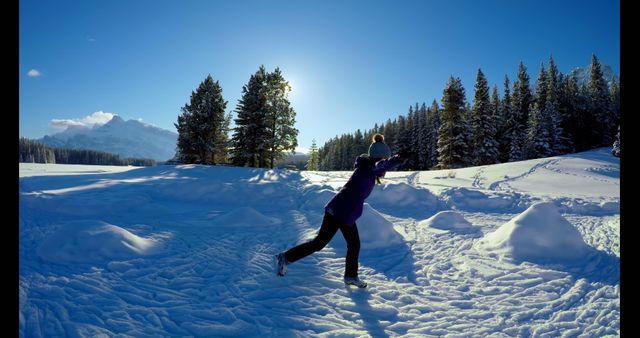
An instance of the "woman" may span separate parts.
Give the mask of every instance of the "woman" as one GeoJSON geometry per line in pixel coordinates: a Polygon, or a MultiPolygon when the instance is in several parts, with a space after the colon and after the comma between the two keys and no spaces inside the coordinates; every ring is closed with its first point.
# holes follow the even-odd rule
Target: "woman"
{"type": "Polygon", "coordinates": [[[340,190],[326,205],[322,225],[316,237],[311,241],[301,244],[282,253],[276,254],[278,276],[284,276],[287,265],[296,261],[324,248],[336,233],[340,229],[347,243],[347,250],[344,280],[345,284],[363,288],[368,285],[358,277],[358,259],[360,247],[360,241],[357,227],[355,221],[362,215],[364,201],[370,195],[376,182],[380,183],[379,179],[384,176],[386,171],[402,164],[401,155],[390,157],[391,153],[389,148],[384,142],[384,135],[376,134],[373,138],[373,142],[370,146],[368,154],[363,154],[356,158],[355,169],[347,182],[340,190]]]}

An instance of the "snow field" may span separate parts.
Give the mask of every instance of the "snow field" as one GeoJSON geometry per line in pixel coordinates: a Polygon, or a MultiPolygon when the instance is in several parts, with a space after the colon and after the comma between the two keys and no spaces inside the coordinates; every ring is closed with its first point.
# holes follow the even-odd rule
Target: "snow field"
{"type": "Polygon", "coordinates": [[[111,172],[109,167],[92,167],[90,176],[78,168],[21,165],[20,192],[20,337],[82,336],[119,336],[154,337],[167,336],[320,336],[324,337],[445,336],[619,336],[620,320],[619,243],[619,160],[596,151],[569,156],[457,170],[453,179],[446,172],[390,172],[368,199],[363,216],[357,222],[361,237],[360,274],[370,285],[364,291],[342,284],[346,246],[339,232],[325,249],[289,266],[286,277],[275,276],[274,255],[315,236],[322,219],[322,207],[348,178],[350,172],[295,172],[241,168],[190,166],[163,166],[111,172]],[[583,181],[584,190],[573,191],[563,185],[570,173],[575,181],[583,181]],[[540,174],[554,189],[541,191],[538,185],[526,182],[540,174]]]}

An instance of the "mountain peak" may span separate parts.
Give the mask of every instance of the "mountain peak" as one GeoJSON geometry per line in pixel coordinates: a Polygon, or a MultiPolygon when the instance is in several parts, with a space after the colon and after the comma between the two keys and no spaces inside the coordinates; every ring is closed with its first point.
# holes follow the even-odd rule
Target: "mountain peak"
{"type": "Polygon", "coordinates": [[[109,120],[108,124],[122,123],[126,122],[118,115],[114,115],[110,121],[109,120]]]}
{"type": "Polygon", "coordinates": [[[110,121],[102,125],[96,125],[90,129],[77,128],[68,132],[60,133],[45,137],[40,141],[46,145],[74,149],[89,149],[117,154],[123,157],[149,158],[158,161],[164,161],[174,157],[177,138],[177,133],[146,124],[136,120],[126,120],[115,114],[110,121]]]}

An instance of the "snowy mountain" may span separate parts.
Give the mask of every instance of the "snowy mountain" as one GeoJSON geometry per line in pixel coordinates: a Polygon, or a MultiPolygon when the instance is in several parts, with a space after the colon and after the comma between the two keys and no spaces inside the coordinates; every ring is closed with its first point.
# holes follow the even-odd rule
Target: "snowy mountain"
{"type": "Polygon", "coordinates": [[[269,337],[620,337],[620,159],[612,156],[608,147],[586,152],[532,160],[451,170],[388,172],[381,185],[375,187],[357,224],[361,241],[359,276],[370,284],[365,290],[343,285],[342,281],[346,243],[339,231],[326,248],[288,266],[286,276],[276,277],[273,255],[314,237],[322,222],[323,206],[349,178],[350,171],[315,172],[195,165],[165,165],[143,168],[19,163],[19,337],[219,337],[224,336],[269,337]]]}
{"type": "Polygon", "coordinates": [[[171,159],[175,154],[177,138],[176,133],[134,120],[125,121],[116,114],[108,123],[90,128],[82,126],[70,126],[65,131],[37,140],[42,143],[54,147],[61,147],[73,149],[88,149],[117,154],[124,158],[131,157],[153,159],[157,161],[165,161],[171,159]]]}
{"type": "MultiPolygon", "coordinates": [[[[591,65],[585,67],[577,67],[573,69],[576,71],[576,76],[579,84],[584,85],[588,84],[590,73],[591,65]]],[[[613,76],[617,76],[610,66],[603,64],[601,67],[604,79],[608,84],[610,86],[612,82],[613,76]]]]}

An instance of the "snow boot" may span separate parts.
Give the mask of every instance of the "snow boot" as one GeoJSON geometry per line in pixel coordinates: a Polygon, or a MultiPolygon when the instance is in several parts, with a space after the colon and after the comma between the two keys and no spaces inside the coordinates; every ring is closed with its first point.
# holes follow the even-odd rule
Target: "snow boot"
{"type": "Polygon", "coordinates": [[[280,254],[276,255],[277,273],[278,276],[284,276],[286,272],[286,267],[288,263],[283,253],[278,253],[280,254]]]}
{"type": "Polygon", "coordinates": [[[344,277],[344,281],[346,285],[354,285],[358,287],[359,288],[365,288],[367,287],[367,283],[363,281],[358,277],[344,277]]]}

